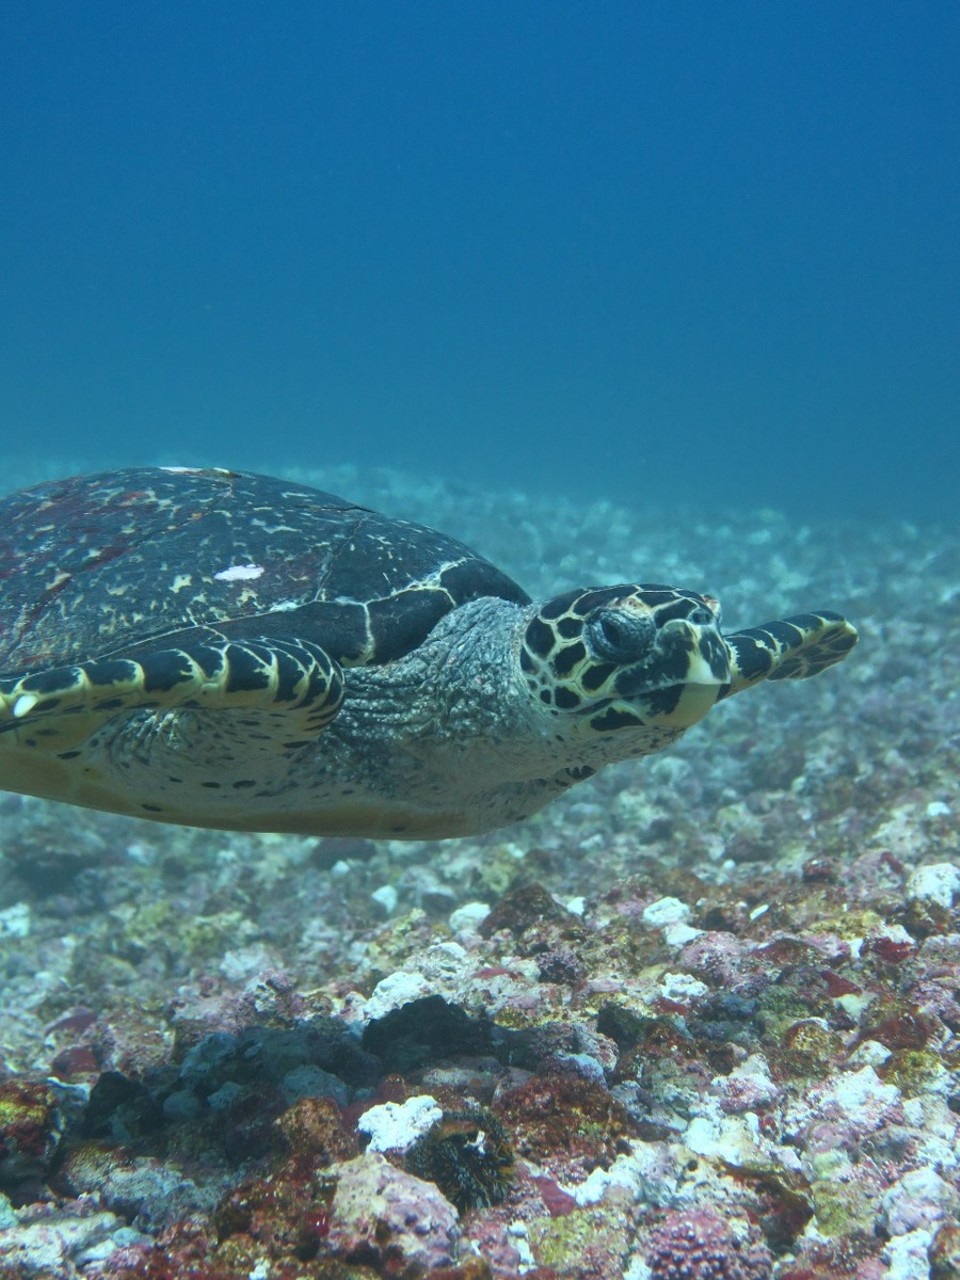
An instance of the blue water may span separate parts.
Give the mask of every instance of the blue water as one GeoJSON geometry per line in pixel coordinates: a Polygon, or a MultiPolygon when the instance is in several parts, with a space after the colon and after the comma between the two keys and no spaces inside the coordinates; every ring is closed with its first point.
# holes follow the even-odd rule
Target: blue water
{"type": "Polygon", "coordinates": [[[272,4],[202,0],[6,0],[0,22],[3,98],[0,197],[0,450],[33,458],[77,458],[94,465],[141,460],[253,465],[386,464],[419,473],[641,504],[649,493],[704,505],[776,506],[810,517],[836,512],[950,518],[956,508],[960,373],[960,8],[953,1],[824,3],[475,0],[318,0],[272,4]]]}

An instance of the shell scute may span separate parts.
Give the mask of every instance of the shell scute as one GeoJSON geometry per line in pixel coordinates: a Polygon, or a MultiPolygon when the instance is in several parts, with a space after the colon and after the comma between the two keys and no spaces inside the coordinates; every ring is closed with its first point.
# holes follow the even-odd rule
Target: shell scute
{"type": "Polygon", "coordinates": [[[442,615],[464,601],[491,594],[526,603],[527,595],[501,571],[451,538],[407,521],[393,520],[327,493],[268,477],[209,469],[141,468],[51,482],[4,498],[0,526],[0,562],[3,566],[3,637],[0,643],[0,671],[19,672],[119,654],[136,655],[157,647],[173,649],[185,635],[207,628],[229,638],[300,634],[348,665],[388,661],[413,649],[442,615]]]}

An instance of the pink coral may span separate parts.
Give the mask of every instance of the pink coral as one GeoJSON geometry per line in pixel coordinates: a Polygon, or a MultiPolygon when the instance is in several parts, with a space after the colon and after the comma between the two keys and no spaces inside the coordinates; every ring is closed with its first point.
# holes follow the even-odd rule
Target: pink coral
{"type": "Polygon", "coordinates": [[[730,1222],[711,1209],[672,1210],[649,1235],[644,1256],[654,1280],[767,1280],[772,1271],[773,1260],[770,1252],[758,1238],[758,1234],[743,1218],[730,1222]]]}

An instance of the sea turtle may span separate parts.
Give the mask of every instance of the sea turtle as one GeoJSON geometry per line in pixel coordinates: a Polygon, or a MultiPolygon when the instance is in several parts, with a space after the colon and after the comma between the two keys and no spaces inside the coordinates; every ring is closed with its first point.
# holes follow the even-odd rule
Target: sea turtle
{"type": "Polygon", "coordinates": [[[292,482],[229,470],[163,467],[120,470],[39,485],[0,500],[0,784],[2,788],[156,820],[214,828],[435,839],[478,832],[523,818],[608,763],[660,751],[703,717],[715,702],[765,679],[810,677],[844,658],[856,642],[855,629],[835,612],[808,613],[722,636],[716,600],[689,590],[637,582],[572,590],[538,604],[496,567],[453,538],[292,482]]]}

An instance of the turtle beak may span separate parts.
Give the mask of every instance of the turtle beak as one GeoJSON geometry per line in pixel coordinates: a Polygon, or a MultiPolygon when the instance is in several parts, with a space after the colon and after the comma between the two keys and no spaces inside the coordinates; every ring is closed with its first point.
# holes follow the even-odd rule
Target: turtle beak
{"type": "Polygon", "coordinates": [[[665,649],[673,645],[686,654],[687,671],[683,678],[685,684],[712,687],[728,683],[732,673],[730,651],[719,631],[715,618],[706,623],[689,619],[677,619],[666,623],[661,632],[665,649]]]}
{"type": "Polygon", "coordinates": [[[731,676],[731,663],[730,654],[714,620],[703,624],[688,619],[669,622],[664,627],[665,633],[675,628],[675,636],[669,642],[678,646],[685,655],[686,671],[676,688],[678,698],[669,720],[672,727],[687,728],[700,721],[713,707],[731,676]]]}
{"type": "Polygon", "coordinates": [[[700,721],[714,705],[731,676],[730,654],[713,617],[707,621],[705,609],[703,615],[692,618],[673,618],[660,625],[651,653],[646,660],[624,669],[617,677],[615,687],[618,694],[643,721],[655,721],[673,730],[683,731],[700,721]]]}
{"type": "Polygon", "coordinates": [[[715,619],[696,616],[692,618],[673,618],[662,624],[658,629],[651,653],[644,661],[626,668],[618,675],[616,682],[617,693],[626,698],[642,696],[654,690],[681,687],[709,691],[711,704],[716,699],[719,688],[731,680],[731,662],[729,650],[719,631],[715,619]]]}

